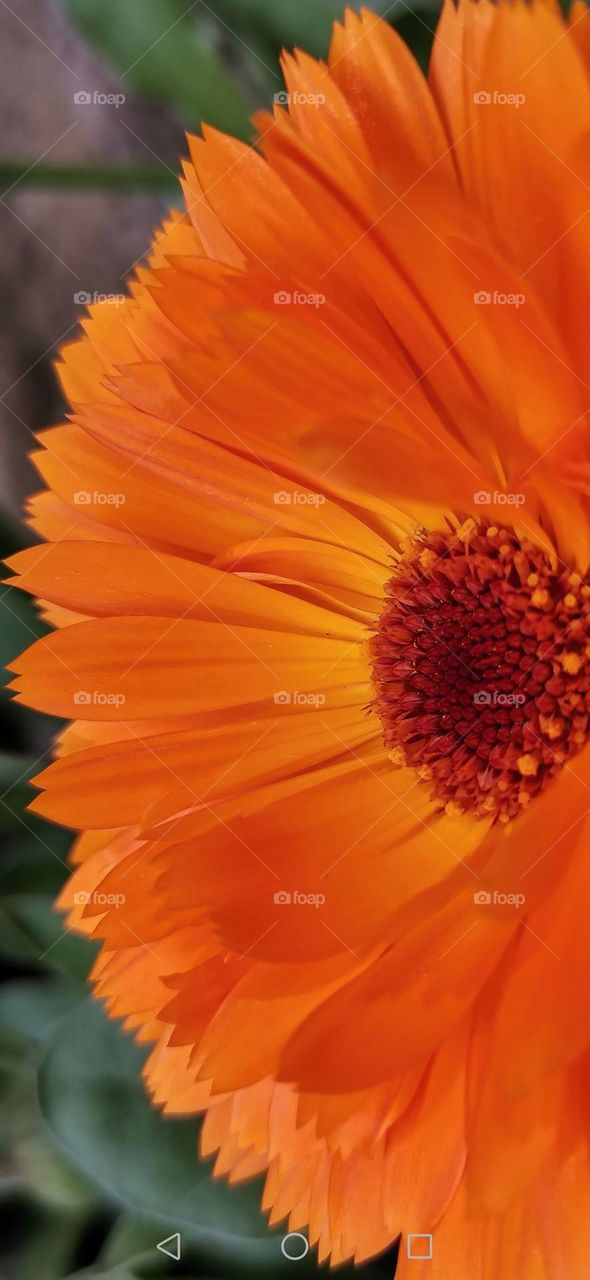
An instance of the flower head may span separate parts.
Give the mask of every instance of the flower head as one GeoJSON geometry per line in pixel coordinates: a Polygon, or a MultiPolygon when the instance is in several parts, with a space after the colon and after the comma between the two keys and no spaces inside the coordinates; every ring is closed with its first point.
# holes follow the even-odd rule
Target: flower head
{"type": "Polygon", "coordinates": [[[283,59],[288,99],[260,118],[255,149],[206,129],[185,166],[185,210],[169,219],[122,307],[93,306],[82,339],[63,349],[60,369],[73,420],[45,434],[38,462],[48,489],[32,501],[32,522],[46,542],[12,560],[20,585],[41,599],[56,629],[17,661],[16,698],[70,720],[53,764],[38,777],[37,812],[78,830],[74,872],[61,900],[72,926],[103,940],[92,979],[111,1013],[153,1046],[145,1077],[155,1103],[173,1115],[206,1111],[201,1148],[232,1181],[265,1172],[264,1208],[319,1244],[320,1258],[365,1260],[402,1236],[433,1232],[433,1260],[419,1262],[401,1245],[400,1278],[580,1280],[587,1275],[589,974],[588,897],[590,494],[587,387],[589,18],[577,4],[566,21],[545,0],[446,0],[426,80],[393,30],[366,10],[336,24],[327,66],[300,53],[283,59]]]}

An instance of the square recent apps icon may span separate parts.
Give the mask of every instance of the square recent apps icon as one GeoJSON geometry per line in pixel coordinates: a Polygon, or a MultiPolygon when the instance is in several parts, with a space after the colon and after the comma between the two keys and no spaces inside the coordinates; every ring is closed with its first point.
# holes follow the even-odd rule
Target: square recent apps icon
{"type": "Polygon", "coordinates": [[[407,1257],[411,1260],[430,1260],[433,1256],[433,1238],[431,1233],[415,1233],[407,1235],[407,1257]]]}

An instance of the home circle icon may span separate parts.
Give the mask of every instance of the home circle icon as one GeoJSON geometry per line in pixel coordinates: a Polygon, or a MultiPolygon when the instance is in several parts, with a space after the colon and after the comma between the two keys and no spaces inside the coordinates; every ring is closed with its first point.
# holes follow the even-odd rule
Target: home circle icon
{"type": "Polygon", "coordinates": [[[281,1239],[281,1251],[286,1258],[290,1260],[302,1260],[307,1254],[309,1250],[309,1243],[305,1235],[299,1232],[290,1232],[281,1239]],[[293,1241],[293,1249],[286,1247],[293,1241]]]}

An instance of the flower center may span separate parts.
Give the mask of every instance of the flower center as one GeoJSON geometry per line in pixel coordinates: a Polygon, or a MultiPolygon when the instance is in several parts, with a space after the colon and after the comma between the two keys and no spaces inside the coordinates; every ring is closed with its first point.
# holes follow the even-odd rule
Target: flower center
{"type": "Polygon", "coordinates": [[[568,569],[556,572],[546,553],[529,541],[519,539],[514,530],[471,520],[448,534],[428,533],[404,549],[395,573],[386,587],[386,604],[371,642],[375,701],[393,763],[412,766],[449,814],[472,810],[477,817],[492,815],[505,823],[518,814],[586,741],[590,700],[590,583],[568,569]]]}

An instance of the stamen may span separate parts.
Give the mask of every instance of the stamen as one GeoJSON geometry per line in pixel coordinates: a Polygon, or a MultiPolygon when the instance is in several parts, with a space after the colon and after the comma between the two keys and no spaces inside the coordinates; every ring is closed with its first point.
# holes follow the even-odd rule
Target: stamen
{"type": "Polygon", "coordinates": [[[384,740],[393,763],[410,765],[448,813],[466,812],[507,821],[519,814],[586,741],[590,706],[590,585],[569,569],[556,571],[544,550],[508,529],[469,520],[450,534],[430,533],[404,546],[399,564],[387,586],[385,607],[371,643],[375,697],[374,706],[382,721],[384,740]]]}

